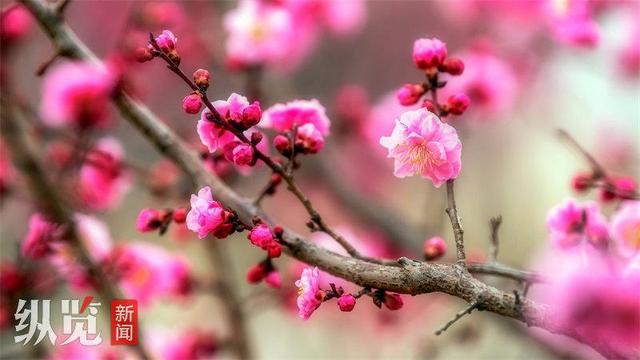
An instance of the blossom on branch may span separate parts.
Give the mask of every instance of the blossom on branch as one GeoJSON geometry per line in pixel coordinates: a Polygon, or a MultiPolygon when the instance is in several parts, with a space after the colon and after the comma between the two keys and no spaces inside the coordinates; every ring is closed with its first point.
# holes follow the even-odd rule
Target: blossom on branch
{"type": "Polygon", "coordinates": [[[234,225],[232,221],[233,214],[228,211],[218,202],[213,200],[211,188],[207,186],[199,190],[198,195],[191,195],[191,209],[188,213],[186,219],[187,228],[197,234],[200,239],[201,239],[212,233],[215,237],[222,238],[227,237],[234,229],[234,225]]]}
{"type": "Polygon", "coordinates": [[[313,268],[305,268],[302,273],[300,279],[295,282],[295,284],[298,288],[298,299],[297,297],[298,314],[300,318],[307,320],[320,305],[324,299],[324,293],[319,286],[319,271],[317,267],[313,268]]]}
{"type": "Polygon", "coordinates": [[[608,225],[606,219],[601,213],[598,204],[594,202],[588,202],[580,204],[571,199],[568,199],[550,210],[547,217],[547,226],[551,243],[560,248],[565,249],[573,247],[585,242],[599,248],[606,248],[609,240],[608,225]]]}
{"type": "Polygon", "coordinates": [[[461,151],[462,145],[454,128],[444,123],[434,114],[422,108],[421,109],[405,112],[395,122],[396,124],[391,135],[380,139],[380,144],[388,150],[388,157],[394,159],[394,176],[401,178],[416,175],[431,180],[435,187],[439,187],[448,180],[454,179],[459,175],[461,168],[461,151]]]}

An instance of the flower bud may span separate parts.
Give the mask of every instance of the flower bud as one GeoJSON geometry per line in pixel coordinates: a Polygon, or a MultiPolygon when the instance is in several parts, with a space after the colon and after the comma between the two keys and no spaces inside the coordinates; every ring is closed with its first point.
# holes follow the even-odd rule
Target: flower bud
{"type": "Polygon", "coordinates": [[[422,107],[426,109],[430,112],[432,113],[436,113],[437,109],[434,103],[429,99],[425,99],[422,105],[422,107]]]}
{"type": "Polygon", "coordinates": [[[187,95],[183,100],[182,105],[184,111],[189,114],[197,114],[200,110],[202,105],[199,94],[192,93],[194,94],[187,95]]]}
{"type": "Polygon", "coordinates": [[[142,63],[152,60],[154,57],[154,55],[150,46],[145,46],[147,47],[140,47],[135,50],[134,55],[136,61],[142,63]]]}
{"type": "Polygon", "coordinates": [[[300,149],[304,154],[314,154],[320,151],[324,146],[325,141],[323,136],[316,128],[313,124],[309,123],[299,127],[296,134],[296,149],[300,149]]]}
{"type": "Polygon", "coordinates": [[[175,50],[177,42],[177,38],[171,31],[167,30],[163,30],[161,34],[156,37],[155,40],[157,42],[158,46],[163,52],[168,53],[173,50],[175,50]]]}
{"type": "Polygon", "coordinates": [[[414,62],[419,69],[425,70],[431,68],[436,68],[441,65],[447,56],[447,48],[445,43],[436,38],[429,39],[424,38],[415,40],[413,50],[413,58],[414,62]]]}
{"type": "Polygon", "coordinates": [[[286,156],[290,155],[292,148],[291,150],[291,145],[289,140],[285,135],[279,134],[274,137],[274,146],[278,152],[285,156],[286,156]]]}
{"type": "Polygon", "coordinates": [[[281,288],[282,284],[281,276],[280,275],[277,271],[273,270],[268,273],[264,279],[265,283],[272,288],[277,289],[281,288]]]}
{"type": "Polygon", "coordinates": [[[210,72],[204,69],[197,69],[193,74],[193,78],[195,85],[204,90],[208,89],[210,85],[210,72]]]}
{"type": "Polygon", "coordinates": [[[459,115],[463,114],[466,109],[468,108],[470,101],[469,97],[466,94],[460,93],[448,97],[447,102],[447,109],[450,113],[455,115],[459,115]]]}
{"type": "Polygon", "coordinates": [[[255,163],[254,158],[254,151],[253,147],[247,144],[239,144],[234,148],[232,152],[232,156],[233,162],[237,165],[252,165],[255,163]]]}
{"type": "Polygon", "coordinates": [[[400,295],[399,294],[391,293],[386,293],[385,296],[384,303],[386,307],[390,310],[397,310],[403,307],[403,301],[400,295]]]}
{"type": "Polygon", "coordinates": [[[464,62],[460,59],[456,58],[446,58],[442,64],[439,68],[439,70],[450,74],[455,76],[460,75],[464,72],[464,68],[465,68],[464,62]]]}
{"type": "MultiPolygon", "coordinates": [[[[281,238],[284,232],[283,226],[277,225],[273,227],[273,232],[276,238],[281,238]]],[[[279,179],[280,178],[281,179],[279,175],[277,175],[279,179]]]]}
{"type": "Polygon", "coordinates": [[[259,283],[261,281],[267,276],[267,271],[266,267],[264,263],[260,263],[255,265],[250,268],[249,269],[247,273],[247,282],[253,284],[259,283]]]}
{"type": "Polygon", "coordinates": [[[281,256],[282,248],[282,246],[278,243],[274,241],[268,246],[267,251],[269,258],[277,258],[281,256]]]}
{"type": "Polygon", "coordinates": [[[571,180],[571,186],[574,190],[578,192],[582,192],[588,189],[591,183],[592,179],[592,178],[591,174],[585,173],[581,173],[574,175],[572,179],[571,180]]]}
{"type": "Polygon", "coordinates": [[[138,216],[136,223],[136,229],[141,232],[150,232],[155,230],[159,228],[162,224],[162,215],[160,211],[153,209],[144,208],[146,209],[142,209],[138,216]]]}
{"type": "Polygon", "coordinates": [[[425,241],[424,246],[424,256],[427,261],[431,261],[436,260],[442,257],[446,252],[447,247],[445,241],[441,237],[435,236],[425,241]]]}
{"type": "Polygon", "coordinates": [[[259,132],[260,131],[256,131],[251,134],[251,143],[254,145],[258,145],[262,140],[264,136],[263,133],[259,132]]]}
{"type": "Polygon", "coordinates": [[[260,122],[262,115],[262,111],[259,102],[256,101],[249,105],[245,107],[242,111],[242,124],[246,130],[251,127],[256,125],[260,122]]]}
{"type": "Polygon", "coordinates": [[[337,303],[341,311],[345,312],[349,312],[353,310],[355,306],[356,302],[356,299],[350,294],[344,294],[338,299],[337,303]]]}
{"type": "Polygon", "coordinates": [[[186,219],[186,217],[188,210],[185,208],[177,208],[173,210],[173,221],[179,224],[184,223],[186,219]]]}
{"type": "Polygon", "coordinates": [[[626,176],[624,177],[620,177],[614,180],[613,184],[616,190],[617,196],[624,198],[631,198],[637,189],[637,184],[633,177],[626,176]]]}
{"type": "Polygon", "coordinates": [[[598,192],[598,197],[600,201],[604,202],[608,202],[614,200],[616,197],[615,189],[615,185],[608,179],[604,182],[602,189],[601,187],[598,192]]]}
{"type": "Polygon", "coordinates": [[[397,92],[396,96],[401,105],[408,106],[416,104],[419,100],[421,96],[425,93],[425,89],[423,85],[419,84],[406,84],[400,88],[397,92]]]}

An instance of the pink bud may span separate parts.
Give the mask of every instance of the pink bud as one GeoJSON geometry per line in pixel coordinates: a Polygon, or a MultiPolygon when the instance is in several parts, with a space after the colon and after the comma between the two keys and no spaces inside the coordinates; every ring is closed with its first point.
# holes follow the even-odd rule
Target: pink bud
{"type": "Polygon", "coordinates": [[[446,58],[442,64],[439,68],[440,71],[446,72],[454,76],[461,75],[464,71],[465,66],[462,60],[457,58],[446,58]]]}
{"type": "Polygon", "coordinates": [[[386,307],[390,310],[397,310],[403,307],[403,301],[400,295],[399,294],[391,293],[386,293],[384,303],[386,307]]]}
{"type": "Polygon", "coordinates": [[[316,128],[312,123],[307,123],[307,124],[300,126],[297,131],[296,144],[296,148],[301,150],[305,154],[313,154],[319,152],[324,146],[324,137],[316,128]]]}
{"type": "Polygon", "coordinates": [[[193,79],[196,86],[205,90],[210,86],[210,75],[209,71],[202,69],[197,69],[193,74],[193,79]]]}
{"type": "Polygon", "coordinates": [[[422,108],[424,108],[428,110],[428,111],[432,113],[436,113],[437,109],[434,103],[429,99],[425,99],[422,105],[422,108]]]}
{"type": "Polygon", "coordinates": [[[178,208],[173,210],[173,221],[180,224],[185,222],[186,221],[186,217],[188,210],[185,208],[178,208]]]}
{"type": "Polygon", "coordinates": [[[421,96],[425,93],[425,88],[420,84],[405,84],[398,90],[396,96],[401,105],[408,106],[416,104],[419,100],[421,96]]]}
{"type": "Polygon", "coordinates": [[[247,282],[251,283],[252,284],[258,283],[264,279],[267,274],[266,271],[266,267],[264,263],[260,263],[255,265],[250,268],[249,269],[247,273],[247,282]]]}
{"type": "Polygon", "coordinates": [[[274,241],[272,233],[267,224],[261,223],[252,228],[250,232],[247,237],[251,242],[252,244],[262,248],[266,248],[274,241]]]}
{"type": "Polygon", "coordinates": [[[264,280],[266,284],[275,289],[277,289],[281,288],[282,284],[281,275],[275,270],[268,273],[264,280]]]}
{"type": "Polygon", "coordinates": [[[624,177],[620,177],[614,180],[613,183],[614,186],[618,195],[623,198],[631,198],[634,193],[637,189],[637,184],[633,177],[626,176],[624,177]]]}
{"type": "Polygon", "coordinates": [[[10,42],[18,39],[26,35],[31,25],[32,19],[29,11],[20,5],[14,5],[3,8],[0,14],[0,37],[3,43],[6,42],[10,42]]]}
{"type": "Polygon", "coordinates": [[[606,179],[603,187],[599,189],[598,196],[599,200],[603,202],[608,202],[613,200],[617,197],[615,192],[612,190],[616,188],[615,187],[615,186],[611,180],[607,179],[606,179]]]}
{"type": "Polygon", "coordinates": [[[254,150],[252,146],[247,144],[240,144],[235,147],[232,152],[232,156],[233,162],[237,165],[250,165],[254,164],[254,150]]]}
{"type": "Polygon", "coordinates": [[[260,131],[256,131],[251,134],[251,138],[250,139],[252,144],[257,145],[261,142],[264,136],[263,133],[259,132],[260,131]]]}
{"type": "Polygon", "coordinates": [[[262,113],[259,102],[255,101],[250,105],[244,108],[242,112],[242,124],[246,130],[247,129],[258,124],[261,121],[262,113]]]}
{"type": "Polygon", "coordinates": [[[160,48],[163,52],[168,53],[173,50],[175,50],[177,42],[177,38],[171,31],[167,30],[163,30],[161,34],[156,37],[155,40],[160,48]]]}
{"type": "Polygon", "coordinates": [[[447,247],[445,241],[441,237],[435,236],[425,241],[424,246],[424,253],[426,261],[431,261],[436,260],[440,258],[445,254],[447,247]]]}
{"type": "Polygon", "coordinates": [[[460,93],[448,97],[447,102],[447,108],[450,113],[455,115],[459,115],[463,114],[466,109],[468,108],[470,101],[469,97],[466,94],[460,93]]]}
{"type": "Polygon", "coordinates": [[[445,43],[436,38],[429,39],[423,38],[415,41],[413,49],[413,58],[414,62],[419,69],[425,70],[429,68],[438,67],[444,61],[447,56],[447,48],[445,43]]]}
{"type": "Polygon", "coordinates": [[[281,256],[282,248],[280,244],[275,241],[273,241],[267,248],[267,253],[269,258],[277,258],[281,256]]]}
{"type": "Polygon", "coordinates": [[[580,173],[575,175],[574,175],[571,181],[571,186],[574,190],[578,192],[582,192],[589,188],[592,178],[591,174],[585,173],[580,173]]]}
{"type": "Polygon", "coordinates": [[[282,154],[283,155],[288,156],[291,152],[291,147],[289,139],[284,135],[280,134],[274,137],[274,146],[278,152],[282,154]]]}
{"type": "Polygon", "coordinates": [[[345,312],[349,312],[353,310],[355,306],[356,302],[356,299],[350,294],[344,294],[338,299],[337,303],[341,311],[345,312]]]}
{"type": "Polygon", "coordinates": [[[134,55],[136,61],[142,63],[152,60],[154,57],[154,55],[150,46],[145,46],[147,47],[140,47],[135,50],[134,55]]]}
{"type": "Polygon", "coordinates": [[[200,96],[196,94],[191,94],[186,96],[183,100],[182,105],[184,111],[189,114],[196,114],[200,111],[202,104],[200,98],[200,96]]]}
{"type": "Polygon", "coordinates": [[[153,231],[159,228],[162,224],[162,215],[160,211],[153,209],[146,208],[141,210],[138,216],[136,223],[136,229],[141,232],[148,232],[153,231]]]}

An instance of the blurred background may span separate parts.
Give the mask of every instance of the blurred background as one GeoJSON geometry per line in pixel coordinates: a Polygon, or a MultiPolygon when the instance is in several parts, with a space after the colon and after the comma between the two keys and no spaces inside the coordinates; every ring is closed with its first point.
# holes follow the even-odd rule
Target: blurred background
{"type": "MultiPolygon", "coordinates": [[[[463,144],[461,175],[456,183],[458,207],[464,223],[468,258],[484,260],[489,244],[489,218],[502,214],[499,261],[517,268],[534,269],[547,245],[546,211],[568,197],[582,197],[570,188],[571,177],[589,166],[582,157],[557,136],[557,129],[565,129],[613,174],[638,176],[640,169],[638,142],[640,138],[640,4],[635,1],[585,1],[598,38],[572,37],[561,28],[562,14],[577,1],[366,1],[342,6],[360,13],[346,31],[335,31],[329,26],[318,26],[308,47],[296,62],[283,59],[260,67],[259,76],[234,66],[224,45],[230,35],[224,18],[240,4],[220,1],[71,1],[64,20],[101,59],[115,63],[127,78],[127,86],[169,125],[198,149],[195,125],[198,116],[183,113],[180,102],[188,92],[184,84],[158,61],[138,65],[127,57],[134,48],[145,45],[146,34],[169,29],[176,34],[185,73],[202,67],[212,72],[211,99],[226,99],[232,91],[246,95],[258,83],[262,108],[295,99],[319,99],[332,122],[326,147],[319,154],[303,158],[297,179],[327,221],[371,255],[421,258],[423,241],[441,235],[453,247],[452,231],[445,213],[445,191],[420,178],[397,179],[392,176],[392,161],[378,143],[379,136],[390,134],[394,119],[403,111],[394,94],[402,84],[423,81],[410,56],[415,39],[434,36],[447,43],[449,54],[463,59],[467,68],[461,77],[450,77],[448,87],[470,93],[471,106],[465,115],[450,120],[459,131],[463,144]],[[403,238],[394,238],[367,214],[392,214],[392,228],[403,230],[403,238]]],[[[433,332],[464,306],[462,301],[440,294],[404,297],[405,307],[395,313],[361,300],[351,314],[323,305],[308,322],[296,317],[294,281],[303,267],[286,256],[275,261],[284,281],[281,290],[246,283],[245,272],[262,257],[242,234],[221,241],[230,255],[234,277],[248,316],[250,339],[257,359],[390,359],[525,358],[530,359],[599,358],[596,353],[572,342],[522,328],[519,323],[483,312],[475,312],[439,337],[433,332]]],[[[117,206],[102,212],[78,206],[78,211],[94,215],[106,223],[114,244],[141,241],[152,243],[188,259],[195,278],[208,279],[214,277],[201,240],[179,225],[162,235],[136,232],[135,220],[142,207],[188,207],[189,183],[178,174],[166,195],[149,190],[148,182],[137,176],[117,206]]],[[[175,338],[181,329],[207,329],[221,340],[229,333],[215,295],[196,291],[183,297],[159,299],[139,312],[150,348],[167,336],[175,338]]],[[[38,124],[43,80],[34,73],[55,49],[34,20],[26,20],[21,36],[3,40],[2,68],[17,99],[34,112],[28,122],[38,124]]],[[[34,210],[20,175],[14,175],[3,194],[0,216],[1,260],[36,269],[42,265],[21,259],[18,250],[34,210]]],[[[162,161],[160,154],[112,108],[113,127],[91,133],[87,137],[115,136],[122,144],[127,162],[146,170],[169,174],[177,173],[162,161]]],[[[308,235],[306,212],[293,196],[283,188],[262,203],[278,222],[308,235]]],[[[242,195],[257,196],[271,175],[263,166],[243,174],[217,163],[214,170],[242,195]]],[[[60,351],[45,347],[37,354],[15,343],[12,304],[4,307],[1,358],[47,357],[60,351]]],[[[40,298],[69,299],[82,297],[54,278],[54,286],[40,298]]],[[[32,126],[44,160],[47,146],[60,138],[32,126]]],[[[485,281],[509,291],[522,287],[513,281],[489,278],[485,281]]],[[[15,4],[2,0],[4,31],[7,20],[5,12],[15,4]]],[[[331,242],[313,233],[313,240],[330,247],[331,242]]],[[[439,261],[450,262],[456,257],[452,251],[439,261]]],[[[73,198],[73,186],[59,186],[73,198]]],[[[107,331],[108,318],[98,323],[107,331]]],[[[222,350],[215,357],[230,357],[222,350]]]]}

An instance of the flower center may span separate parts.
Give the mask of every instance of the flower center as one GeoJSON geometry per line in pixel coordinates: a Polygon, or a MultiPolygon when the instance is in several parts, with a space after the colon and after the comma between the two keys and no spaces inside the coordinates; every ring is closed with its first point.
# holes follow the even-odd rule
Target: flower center
{"type": "Polygon", "coordinates": [[[627,227],[623,233],[623,236],[627,243],[629,247],[635,250],[640,250],[640,222],[636,222],[636,223],[631,225],[627,227]]]}
{"type": "Polygon", "coordinates": [[[432,168],[440,165],[444,162],[436,152],[428,147],[426,142],[421,142],[407,145],[407,150],[402,159],[403,163],[408,163],[411,167],[416,175],[419,175],[423,173],[425,169],[432,168]]]}

